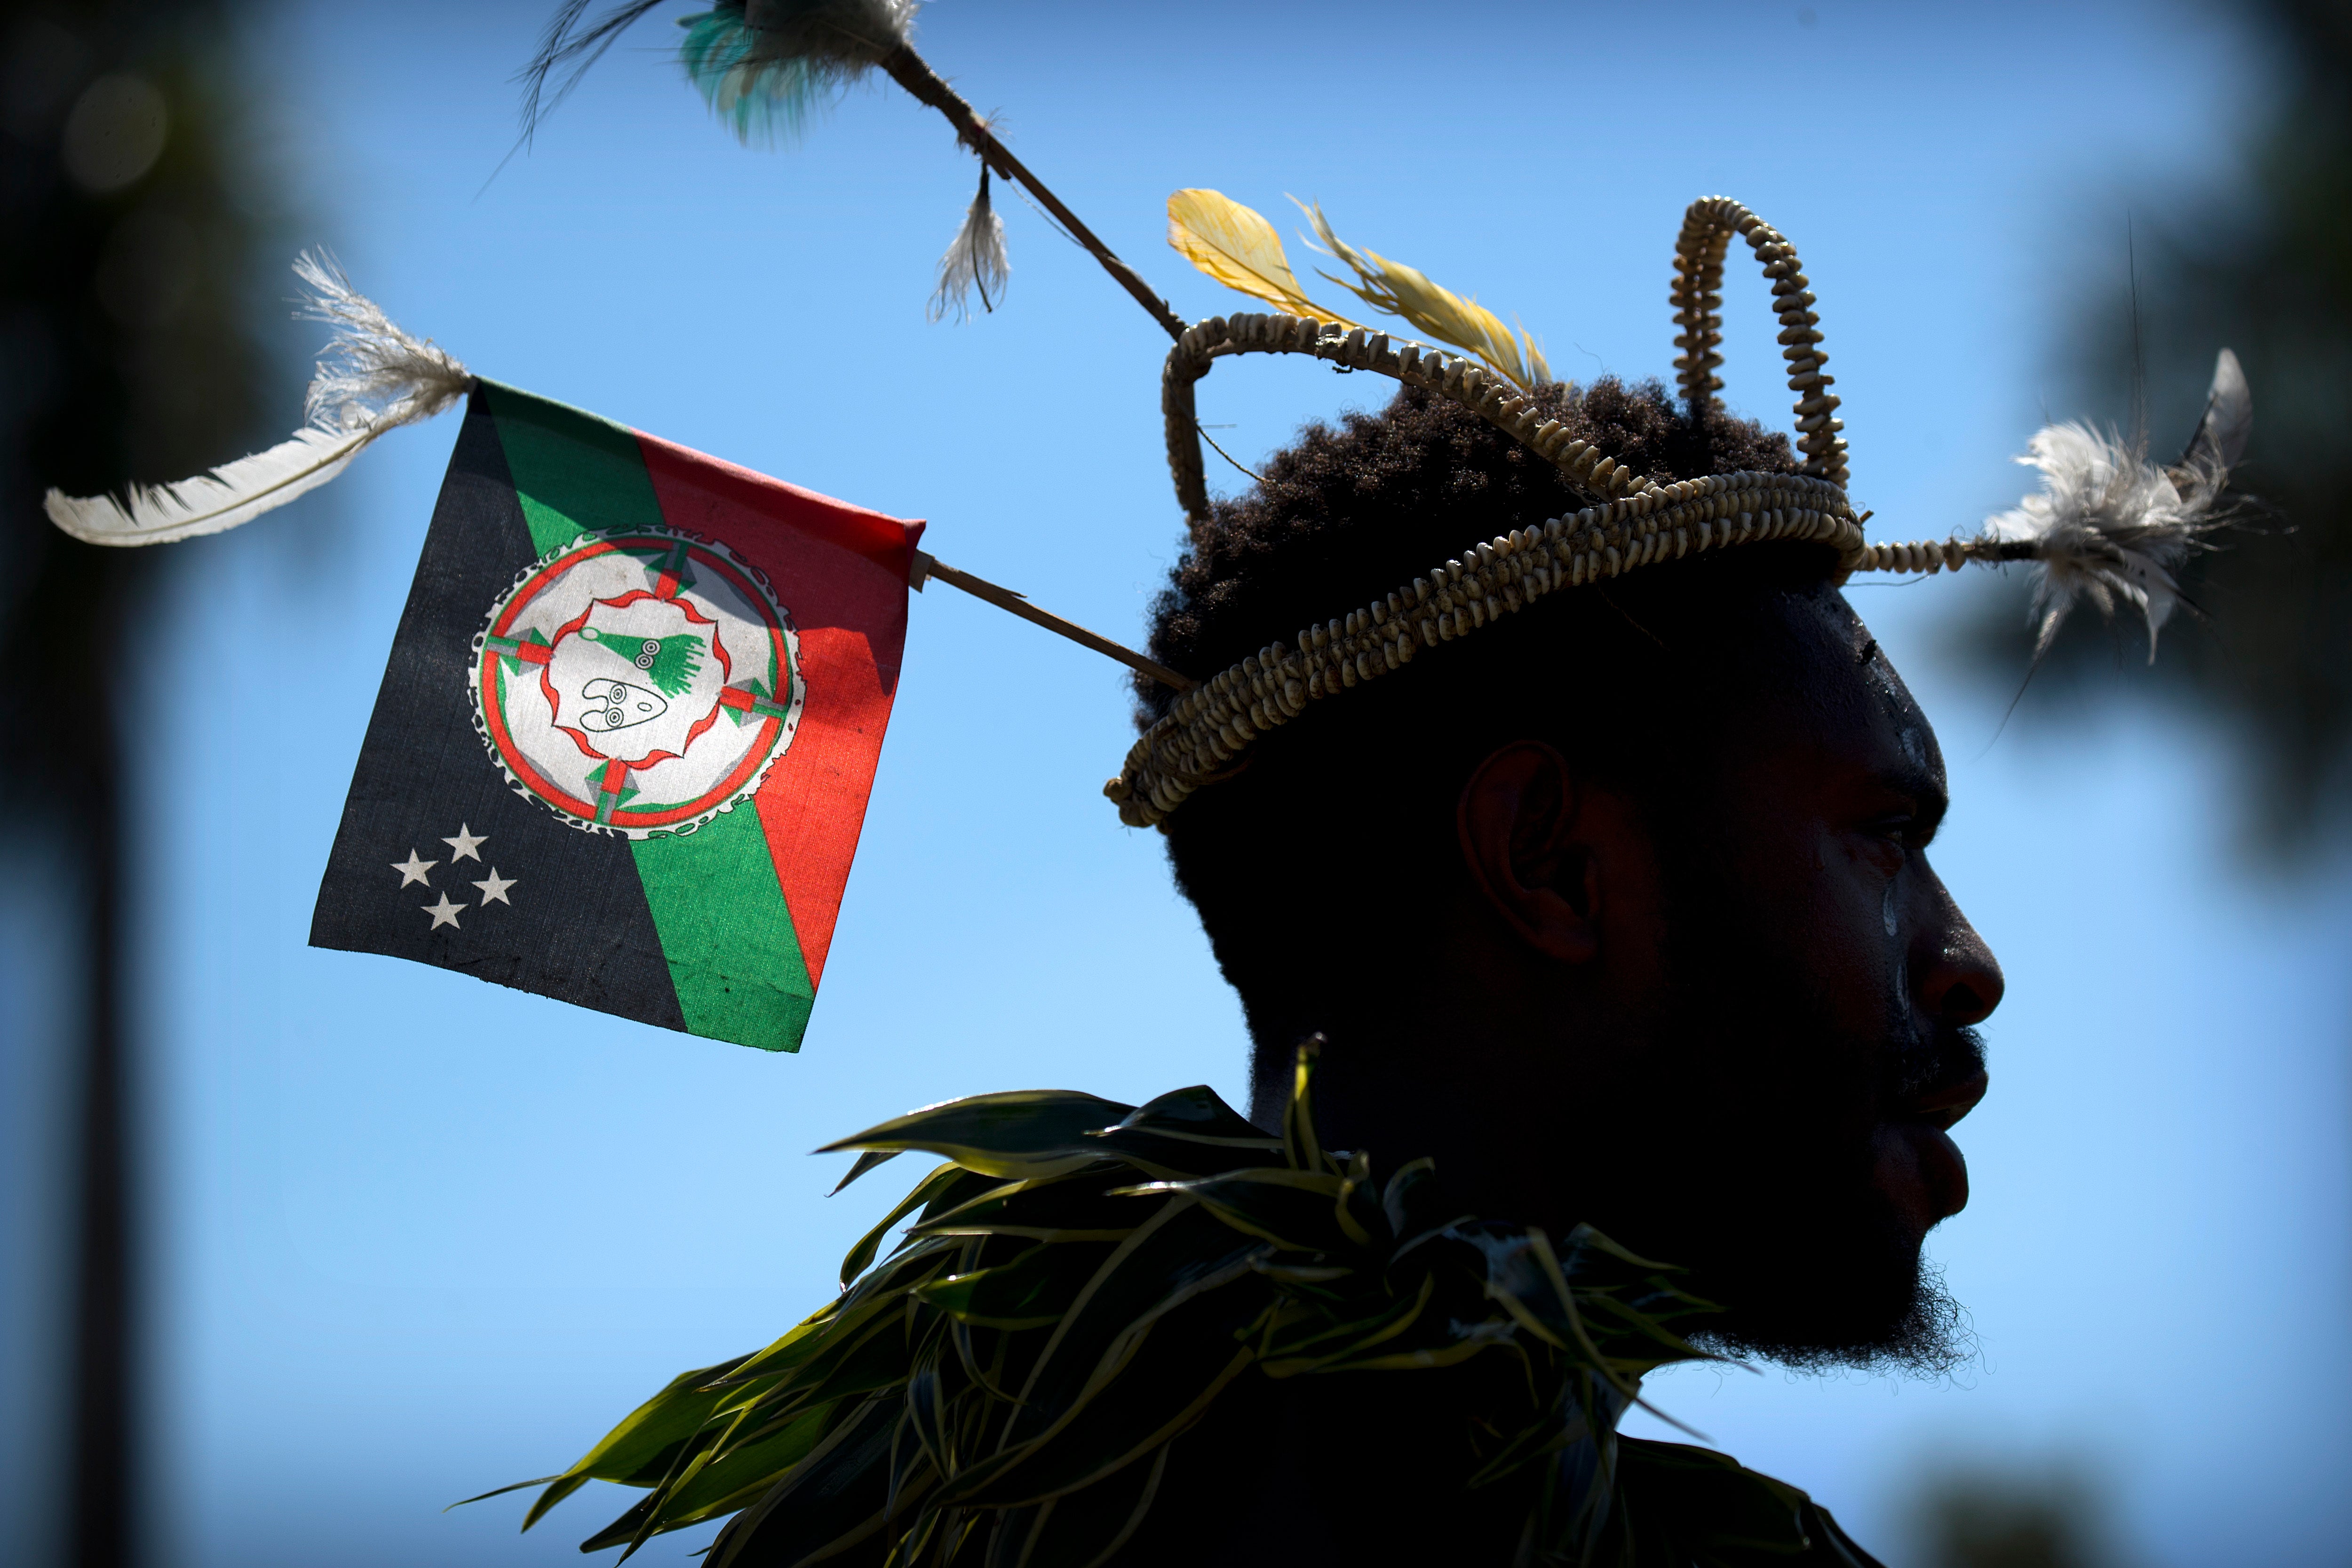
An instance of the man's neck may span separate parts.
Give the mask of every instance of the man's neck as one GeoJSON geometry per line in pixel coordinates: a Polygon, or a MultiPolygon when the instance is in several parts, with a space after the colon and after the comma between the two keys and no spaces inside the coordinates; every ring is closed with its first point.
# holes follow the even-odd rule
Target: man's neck
{"type": "MultiPolygon", "coordinates": [[[[1324,1039],[1313,1088],[1315,1120],[1325,1148],[1368,1151],[1381,1173],[1418,1158],[1432,1158],[1453,1204],[1494,1219],[1562,1227],[1591,1217],[1567,1200],[1606,1174],[1605,1149],[1629,1108],[1629,1049],[1586,1048],[1582,1042],[1629,1041],[1639,1033],[1618,1019],[1580,1021],[1543,1007],[1539,991],[1466,963],[1453,972],[1467,983],[1447,985],[1389,984],[1381,1005],[1331,1008],[1318,1022],[1324,1039]]],[[[1263,1037],[1253,1061],[1252,1121],[1278,1133],[1294,1079],[1295,1047],[1263,1037]]]]}

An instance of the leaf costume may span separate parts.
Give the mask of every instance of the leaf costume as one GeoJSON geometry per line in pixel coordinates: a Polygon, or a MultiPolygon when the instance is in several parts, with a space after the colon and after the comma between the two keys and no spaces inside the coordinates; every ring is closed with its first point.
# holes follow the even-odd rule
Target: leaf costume
{"type": "Polygon", "coordinates": [[[1322,1150],[1313,1126],[1311,1047],[1302,1049],[1283,1138],[1270,1138],[1199,1086],[1132,1108],[1079,1093],[1036,1091],[977,1096],[919,1110],[830,1147],[863,1152],[846,1183],[910,1149],[946,1157],[844,1259],[842,1295],[762,1351],[677,1377],[540,1493],[525,1528],[592,1478],[647,1489],[643,1500],[582,1546],[636,1548],[657,1534],[732,1514],[711,1551],[712,1566],[829,1562],[913,1568],[1036,1568],[1296,1559],[1250,1521],[1255,1500],[1275,1493],[1349,1560],[1606,1565],[1871,1563],[1805,1495],[1704,1449],[1618,1436],[1614,1426],[1652,1368],[1700,1356],[1678,1330],[1714,1309],[1675,1287],[1671,1268],[1634,1257],[1587,1226],[1555,1241],[1540,1230],[1448,1213],[1428,1160],[1378,1172],[1369,1152],[1322,1150]],[[1288,1425],[1323,1433],[1318,1442],[1268,1445],[1264,1434],[1288,1425]],[[910,1219],[902,1243],[877,1263],[890,1228],[910,1219]],[[1267,1460],[1306,1448],[1337,1464],[1267,1460]]]}

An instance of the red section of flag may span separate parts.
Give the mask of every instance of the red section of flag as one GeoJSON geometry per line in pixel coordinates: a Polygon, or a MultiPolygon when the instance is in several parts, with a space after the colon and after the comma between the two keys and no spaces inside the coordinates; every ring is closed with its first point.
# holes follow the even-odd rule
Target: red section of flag
{"type": "Polygon", "coordinates": [[[765,574],[798,630],[806,700],[792,747],[771,771],[754,800],[812,984],[820,979],[865,814],[898,678],[907,622],[909,570],[924,524],[854,507],[640,433],[637,437],[665,521],[673,527],[720,540],[765,574]]]}

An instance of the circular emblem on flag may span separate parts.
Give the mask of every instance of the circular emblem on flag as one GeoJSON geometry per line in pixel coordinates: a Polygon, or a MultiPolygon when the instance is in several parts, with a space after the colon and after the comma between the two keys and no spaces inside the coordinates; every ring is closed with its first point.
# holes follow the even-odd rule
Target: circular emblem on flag
{"type": "Polygon", "coordinates": [[[689,832],[752,795],[793,739],[804,703],[796,632],[762,574],[723,544],[664,527],[587,532],[534,562],[491,608],[467,672],[478,732],[516,793],[541,801],[574,826],[637,839],[689,832]]]}

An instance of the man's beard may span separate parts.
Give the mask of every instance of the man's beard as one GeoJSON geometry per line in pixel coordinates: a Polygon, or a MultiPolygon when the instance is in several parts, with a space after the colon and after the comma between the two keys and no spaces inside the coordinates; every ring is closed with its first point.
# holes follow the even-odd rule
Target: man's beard
{"type": "Polygon", "coordinates": [[[1725,1310],[1697,1331],[1709,1348],[1762,1356],[1807,1370],[1857,1367],[1940,1376],[1974,1355],[1963,1312],[1923,1256],[1920,1241],[1874,1180],[1873,1138],[1888,1107],[1980,1068],[1983,1047],[1972,1029],[1952,1028],[1921,1039],[1900,996],[1890,995],[1881,1037],[1865,1042],[1841,1037],[1825,1007],[1758,938],[1772,925],[1727,906],[1719,873],[1704,901],[1678,898],[1671,905],[1669,1000],[1651,1031],[1640,1129],[1623,1129],[1645,1145],[1621,1150],[1616,1199],[1599,1226],[1647,1256],[1687,1268],[1680,1283],[1725,1310]]]}

